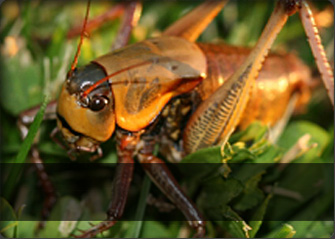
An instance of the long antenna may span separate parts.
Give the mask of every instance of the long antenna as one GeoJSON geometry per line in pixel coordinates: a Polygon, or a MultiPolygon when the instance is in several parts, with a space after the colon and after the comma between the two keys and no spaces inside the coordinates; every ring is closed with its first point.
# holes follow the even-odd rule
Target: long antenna
{"type": "Polygon", "coordinates": [[[68,78],[70,78],[71,77],[74,70],[75,69],[78,62],[78,58],[80,53],[81,48],[84,38],[85,31],[88,19],[89,14],[90,4],[91,0],[88,0],[87,5],[86,13],[85,17],[81,34],[80,39],[80,41],[78,45],[76,54],[72,63],[71,68],[68,74],[68,78]]]}
{"type": "MultiPolygon", "coordinates": [[[[150,64],[152,64],[152,61],[145,61],[130,66],[117,71],[110,74],[99,80],[95,83],[89,87],[83,92],[81,93],[81,97],[85,97],[98,86],[103,83],[109,80],[113,77],[121,73],[132,69],[136,67],[145,65],[150,64]]],[[[136,84],[144,84],[148,83],[146,81],[136,80],[137,79],[129,81],[129,83],[136,84]]],[[[123,81],[112,81],[114,82],[109,82],[109,84],[110,86],[115,85],[122,84],[126,83],[123,81]]],[[[198,78],[191,78],[187,79],[188,82],[197,81],[198,81],[204,78],[200,77],[198,78]]]]}
{"type": "Polygon", "coordinates": [[[121,73],[129,70],[139,66],[150,64],[153,63],[150,61],[144,61],[137,64],[135,64],[117,71],[112,73],[101,79],[92,85],[82,93],[82,97],[85,97],[93,90],[99,85],[106,81],[107,81],[112,77],[121,73]]]}

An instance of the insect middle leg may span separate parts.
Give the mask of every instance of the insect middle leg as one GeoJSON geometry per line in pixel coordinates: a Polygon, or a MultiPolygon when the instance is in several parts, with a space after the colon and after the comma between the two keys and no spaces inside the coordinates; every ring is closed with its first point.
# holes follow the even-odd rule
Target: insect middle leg
{"type": "Polygon", "coordinates": [[[113,183],[112,198],[107,214],[107,220],[94,226],[88,230],[83,232],[78,237],[83,238],[92,237],[110,228],[122,217],[126,203],[132,177],[133,173],[133,157],[137,155],[140,162],[148,175],[152,180],[161,190],[183,213],[187,219],[191,227],[196,230],[195,237],[203,237],[205,234],[205,222],[196,207],[183,191],[163,161],[153,155],[153,151],[155,143],[155,140],[139,140],[140,134],[121,131],[116,131],[117,139],[117,148],[118,160],[117,169],[113,183]]]}
{"type": "Polygon", "coordinates": [[[151,179],[158,187],[175,205],[185,216],[189,224],[192,228],[196,230],[194,237],[204,237],[205,233],[205,222],[203,217],[189,197],[185,194],[176,180],[166,165],[164,161],[157,157],[153,155],[155,140],[144,140],[143,147],[140,151],[138,155],[139,160],[142,166],[148,175],[151,179]]]}

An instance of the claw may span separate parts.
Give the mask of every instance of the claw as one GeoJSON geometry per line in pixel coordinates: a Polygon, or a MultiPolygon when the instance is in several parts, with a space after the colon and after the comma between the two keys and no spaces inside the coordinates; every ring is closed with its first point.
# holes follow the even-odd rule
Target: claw
{"type": "Polygon", "coordinates": [[[90,221],[89,224],[93,227],[85,231],[84,230],[76,229],[82,233],[83,234],[76,236],[78,235],[74,235],[75,238],[90,238],[95,236],[98,234],[103,232],[107,230],[113,226],[114,226],[117,221],[105,221],[95,225],[93,225],[90,221]]]}

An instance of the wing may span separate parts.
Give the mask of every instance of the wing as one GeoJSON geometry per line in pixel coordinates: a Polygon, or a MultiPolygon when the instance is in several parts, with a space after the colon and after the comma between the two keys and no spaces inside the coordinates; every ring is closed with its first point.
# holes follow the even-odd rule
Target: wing
{"type": "Polygon", "coordinates": [[[150,39],[134,44],[111,53],[94,60],[94,62],[102,66],[108,75],[118,72],[121,72],[109,79],[114,96],[115,106],[116,121],[119,126],[130,131],[137,131],[142,129],[149,125],[160,113],[163,108],[171,98],[191,90],[206,76],[207,65],[205,56],[197,45],[184,39],[176,37],[162,37],[150,39]],[[128,69],[123,71],[121,69],[128,69]]]}

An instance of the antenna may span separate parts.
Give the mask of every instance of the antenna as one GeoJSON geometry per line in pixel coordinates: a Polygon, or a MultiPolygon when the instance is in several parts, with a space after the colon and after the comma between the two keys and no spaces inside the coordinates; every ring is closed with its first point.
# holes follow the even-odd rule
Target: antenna
{"type": "Polygon", "coordinates": [[[85,97],[93,90],[99,85],[106,81],[107,81],[112,77],[121,73],[139,66],[146,65],[152,63],[151,61],[146,61],[136,64],[132,65],[128,67],[122,69],[112,73],[101,79],[92,85],[82,93],[82,97],[85,97]]]}
{"type": "Polygon", "coordinates": [[[68,74],[68,78],[70,78],[71,77],[74,70],[75,69],[78,62],[78,58],[80,53],[81,48],[84,38],[86,26],[87,24],[91,0],[88,0],[87,5],[86,13],[83,25],[82,31],[80,37],[80,41],[78,45],[76,54],[72,63],[70,70],[68,74]]]}

